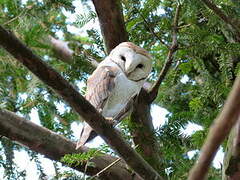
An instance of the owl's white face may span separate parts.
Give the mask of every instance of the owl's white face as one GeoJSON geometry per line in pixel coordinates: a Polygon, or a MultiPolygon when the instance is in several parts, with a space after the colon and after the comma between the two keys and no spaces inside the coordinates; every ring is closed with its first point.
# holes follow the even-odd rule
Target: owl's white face
{"type": "Polygon", "coordinates": [[[129,79],[133,81],[138,81],[145,80],[148,76],[151,71],[152,67],[152,62],[149,56],[144,55],[144,53],[138,53],[135,48],[139,48],[140,50],[144,50],[143,49],[134,45],[134,49],[130,47],[126,46],[121,46],[121,43],[120,45],[113,49],[109,56],[111,59],[113,61],[120,66],[120,67],[129,79]]]}

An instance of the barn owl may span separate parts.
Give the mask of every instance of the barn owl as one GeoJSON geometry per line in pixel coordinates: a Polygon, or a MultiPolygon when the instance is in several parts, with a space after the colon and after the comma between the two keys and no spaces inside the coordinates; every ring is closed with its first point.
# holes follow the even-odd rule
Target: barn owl
{"type": "MultiPolygon", "coordinates": [[[[130,42],[123,42],[114,48],[106,58],[99,64],[97,68],[93,73],[87,80],[87,89],[85,97],[106,119],[111,121],[114,125],[128,115],[131,110],[132,105],[134,97],[139,93],[145,81],[149,75],[151,71],[152,67],[151,57],[149,53],[144,49],[130,42]]],[[[98,135],[96,133],[87,123],[84,123],[84,126],[80,135],[80,139],[77,144],[77,149],[98,135]]]]}

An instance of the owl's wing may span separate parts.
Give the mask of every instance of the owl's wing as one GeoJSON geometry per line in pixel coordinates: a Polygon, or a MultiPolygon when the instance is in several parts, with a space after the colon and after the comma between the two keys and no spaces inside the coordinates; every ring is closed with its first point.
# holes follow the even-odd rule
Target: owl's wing
{"type": "Polygon", "coordinates": [[[115,83],[114,82],[118,69],[115,67],[108,66],[104,66],[97,69],[94,72],[89,78],[87,82],[87,87],[86,98],[97,110],[101,112],[101,111],[104,106],[105,102],[111,93],[112,89],[115,87],[115,83]]]}
{"type": "MultiPolygon", "coordinates": [[[[96,69],[92,75],[89,78],[87,82],[87,86],[86,99],[100,112],[101,112],[107,99],[111,93],[113,88],[115,87],[115,85],[114,81],[116,76],[119,70],[115,67],[109,66],[104,66],[96,69]]],[[[85,123],[81,133],[80,135],[80,139],[77,144],[76,149],[77,149],[98,135],[96,133],[87,123],[85,123]]]]}

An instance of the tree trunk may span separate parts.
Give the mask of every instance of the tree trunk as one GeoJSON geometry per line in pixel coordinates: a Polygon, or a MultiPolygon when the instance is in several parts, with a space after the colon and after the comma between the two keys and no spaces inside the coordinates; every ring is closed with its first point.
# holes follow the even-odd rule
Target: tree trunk
{"type": "Polygon", "coordinates": [[[154,129],[150,112],[151,104],[148,103],[149,97],[147,92],[143,89],[142,90],[136,101],[134,105],[134,108],[131,117],[131,123],[132,127],[130,127],[131,133],[133,137],[133,140],[136,146],[137,146],[137,150],[145,160],[151,164],[155,170],[159,172],[163,175],[165,174],[164,171],[164,167],[162,161],[160,148],[156,139],[156,137],[154,133],[154,129]]]}
{"type": "Polygon", "coordinates": [[[124,20],[122,12],[122,8],[120,0],[106,0],[102,1],[98,0],[92,0],[93,2],[99,19],[101,31],[104,39],[104,41],[106,48],[107,54],[109,54],[111,50],[115,47],[120,43],[128,40],[128,35],[125,28],[124,20]]]}

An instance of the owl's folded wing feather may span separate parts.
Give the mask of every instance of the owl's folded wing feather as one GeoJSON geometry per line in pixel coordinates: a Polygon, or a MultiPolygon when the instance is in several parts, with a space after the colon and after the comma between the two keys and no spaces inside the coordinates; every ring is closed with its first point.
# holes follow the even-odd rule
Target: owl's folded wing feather
{"type": "Polygon", "coordinates": [[[107,98],[108,98],[111,93],[111,92],[115,85],[114,82],[118,69],[113,67],[108,66],[104,66],[99,68],[88,78],[87,85],[86,99],[99,111],[102,109],[107,98]]]}
{"type": "MultiPolygon", "coordinates": [[[[101,112],[107,99],[111,93],[113,88],[115,87],[115,85],[114,81],[116,76],[119,70],[115,67],[108,66],[104,66],[96,69],[92,75],[89,78],[87,82],[87,86],[86,99],[100,112],[101,112]]],[[[97,135],[91,127],[87,124],[85,124],[80,135],[80,140],[78,141],[76,149],[77,149],[92,139],[97,135]]]]}

